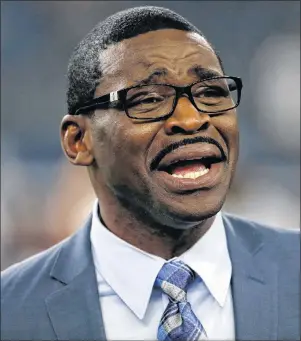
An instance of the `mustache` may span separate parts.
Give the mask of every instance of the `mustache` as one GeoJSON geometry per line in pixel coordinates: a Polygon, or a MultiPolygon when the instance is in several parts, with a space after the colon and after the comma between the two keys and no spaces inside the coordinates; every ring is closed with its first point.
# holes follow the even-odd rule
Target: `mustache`
{"type": "Polygon", "coordinates": [[[155,156],[150,165],[150,169],[153,170],[157,168],[161,161],[166,155],[175,150],[183,146],[196,143],[206,143],[215,145],[219,150],[221,154],[223,162],[225,159],[226,161],[226,155],[222,147],[219,142],[218,142],[212,138],[199,136],[199,137],[183,139],[182,141],[176,142],[167,146],[167,147],[162,150],[155,156]]]}

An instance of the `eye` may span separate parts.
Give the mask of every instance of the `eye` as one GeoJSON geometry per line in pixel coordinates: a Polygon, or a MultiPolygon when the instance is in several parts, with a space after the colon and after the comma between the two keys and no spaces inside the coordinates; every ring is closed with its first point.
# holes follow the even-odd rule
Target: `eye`
{"type": "Polygon", "coordinates": [[[155,95],[149,95],[139,99],[140,102],[143,103],[147,104],[150,103],[155,103],[163,101],[165,99],[161,96],[155,95]]]}
{"type": "Polygon", "coordinates": [[[149,105],[159,103],[163,101],[164,101],[165,98],[162,96],[156,93],[152,93],[141,92],[134,94],[134,95],[127,99],[127,105],[133,107],[133,106],[142,105],[149,105]]]}
{"type": "Polygon", "coordinates": [[[193,96],[193,97],[202,98],[206,98],[211,97],[215,98],[220,97],[226,97],[229,95],[229,91],[226,89],[221,87],[215,86],[206,87],[204,86],[205,87],[200,87],[194,91],[193,96]]]}

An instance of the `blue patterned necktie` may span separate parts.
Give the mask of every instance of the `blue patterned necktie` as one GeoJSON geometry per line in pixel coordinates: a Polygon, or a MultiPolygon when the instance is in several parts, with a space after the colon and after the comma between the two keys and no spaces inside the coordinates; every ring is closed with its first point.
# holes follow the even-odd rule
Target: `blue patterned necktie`
{"type": "Polygon", "coordinates": [[[187,300],[187,287],[195,278],[194,273],[186,264],[179,260],[176,259],[164,264],[157,277],[154,285],[160,288],[168,295],[169,301],[168,305],[161,318],[158,330],[157,337],[158,341],[193,341],[200,340],[204,335],[204,330],[200,322],[193,312],[190,304],[187,300]]]}

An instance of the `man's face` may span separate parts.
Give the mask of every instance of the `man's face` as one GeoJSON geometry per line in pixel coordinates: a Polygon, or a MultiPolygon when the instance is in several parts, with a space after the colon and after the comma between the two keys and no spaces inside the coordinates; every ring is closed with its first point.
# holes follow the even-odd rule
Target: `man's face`
{"type": "MultiPolygon", "coordinates": [[[[93,152],[97,170],[94,176],[94,184],[96,191],[102,194],[102,202],[106,201],[106,195],[118,197],[119,203],[134,211],[144,212],[145,218],[166,225],[177,228],[183,228],[190,223],[194,224],[215,214],[219,211],[225,199],[236,165],[238,150],[238,135],[236,110],[227,111],[220,115],[212,116],[197,111],[186,96],[182,95],[172,116],[164,120],[153,122],[136,121],[129,118],[124,111],[113,108],[96,110],[95,115],[91,122],[91,130],[93,145],[93,152]],[[207,156],[220,157],[223,152],[227,160],[214,164],[204,166],[200,160],[207,156]],[[222,152],[213,143],[195,142],[199,136],[215,140],[222,147],[222,152]],[[153,169],[151,165],[162,150],[169,151],[153,169]],[[184,141],[183,145],[175,149],[167,147],[184,141]]],[[[111,46],[101,54],[103,77],[95,92],[95,97],[135,85],[155,73],[151,83],[170,84],[184,87],[201,79],[193,70],[198,67],[223,75],[218,59],[210,46],[205,39],[196,34],[173,29],[167,29],[146,33],[111,46]]]]}

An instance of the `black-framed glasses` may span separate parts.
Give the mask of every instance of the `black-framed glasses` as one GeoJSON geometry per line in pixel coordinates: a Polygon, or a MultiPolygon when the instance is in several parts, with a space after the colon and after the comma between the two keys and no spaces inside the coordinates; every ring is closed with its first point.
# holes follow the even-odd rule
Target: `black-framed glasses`
{"type": "Polygon", "coordinates": [[[181,96],[186,95],[194,106],[198,111],[212,115],[221,114],[238,106],[241,98],[242,80],[238,77],[222,76],[205,79],[183,87],[166,84],[160,84],[140,85],[122,89],[94,99],[83,104],[75,110],[74,115],[83,114],[98,108],[108,108],[111,106],[123,109],[129,118],[137,120],[160,120],[171,116],[174,111],[181,96]]]}

